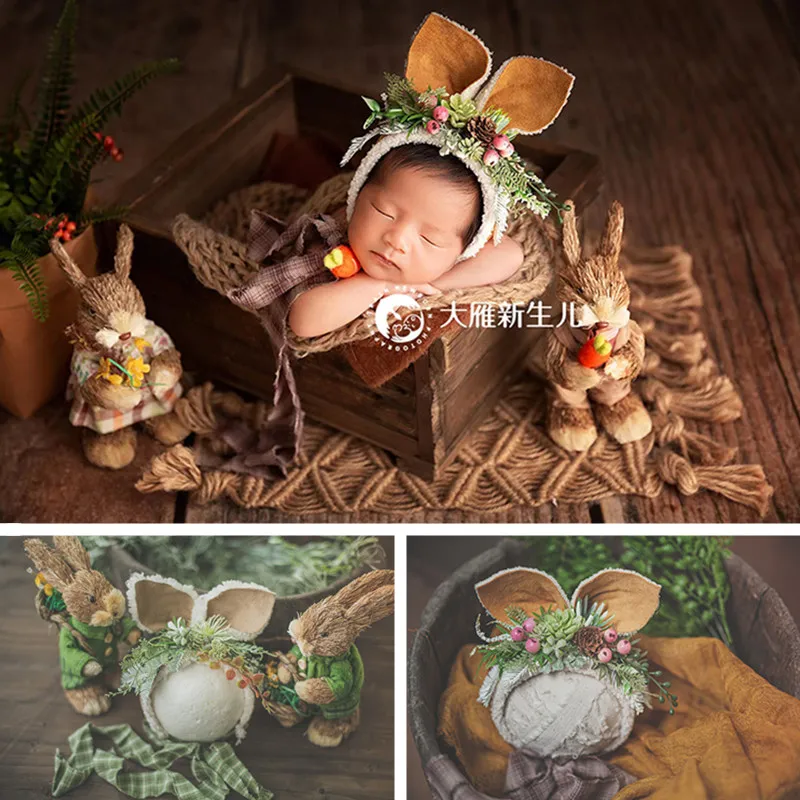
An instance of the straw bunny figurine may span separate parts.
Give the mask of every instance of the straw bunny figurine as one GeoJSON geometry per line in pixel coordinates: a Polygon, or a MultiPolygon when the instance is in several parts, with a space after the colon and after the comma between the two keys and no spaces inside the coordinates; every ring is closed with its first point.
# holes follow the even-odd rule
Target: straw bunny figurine
{"type": "Polygon", "coordinates": [[[572,203],[564,215],[563,230],[563,263],[556,280],[556,300],[573,308],[579,327],[553,327],[548,333],[545,356],[545,374],[551,383],[551,393],[547,421],[548,434],[557,444],[569,451],[586,451],[598,437],[594,416],[611,437],[623,444],[640,440],[649,434],[652,428],[650,417],[639,396],[631,391],[631,384],[642,369],[645,346],[644,334],[629,314],[630,290],[618,263],[622,244],[624,217],[622,205],[614,201],[609,211],[606,224],[596,252],[591,257],[583,258],[572,203]],[[593,401],[594,417],[588,399],[593,401]]]}
{"type": "Polygon", "coordinates": [[[119,682],[118,645],[122,641],[135,645],[141,634],[130,617],[125,617],[126,604],[123,595],[99,572],[92,569],[89,556],[78,538],[73,536],[53,536],[55,550],[36,538],[24,540],[24,549],[39,572],[36,581],[38,589],[37,608],[41,616],[59,626],[59,652],[62,684],[67,701],[78,713],[90,716],[100,715],[109,710],[111,703],[106,691],[117,687],[119,682]]]}
{"type": "Polygon", "coordinates": [[[56,238],[51,241],[52,250],[66,276],[79,293],[80,301],[76,322],[67,329],[67,334],[74,345],[68,396],[73,398],[70,420],[74,426],[83,427],[83,449],[88,461],[99,467],[118,469],[127,465],[135,458],[136,438],[135,423],[146,420],[146,428],[160,442],[169,446],[181,441],[190,433],[171,411],[181,394],[181,359],[169,336],[145,316],[145,306],[141,295],[130,278],[133,236],[129,226],[122,224],[119,229],[114,271],[87,279],[56,238]]]}
{"type": "Polygon", "coordinates": [[[192,587],[163,576],[134,573],[127,581],[127,594],[132,616],[143,631],[161,636],[162,647],[170,646],[174,659],[171,667],[159,662],[149,677],[143,679],[144,671],[152,667],[152,663],[138,664],[123,662],[122,689],[137,691],[146,720],[157,733],[183,741],[212,742],[234,734],[238,743],[243,739],[254,707],[258,677],[247,668],[261,661],[261,649],[250,643],[264,630],[273,612],[276,594],[261,585],[231,580],[221,583],[205,594],[200,594],[192,587]]]}
{"type": "Polygon", "coordinates": [[[659,606],[660,585],[635,572],[613,569],[603,570],[579,584],[570,600],[555,579],[539,570],[519,567],[501,571],[474,586],[481,604],[491,617],[490,625],[501,634],[481,637],[486,644],[477,647],[489,669],[477,699],[489,708],[499,735],[514,747],[541,757],[577,757],[613,751],[629,737],[636,717],[654,696],[674,707],[678,699],[668,691],[670,684],[660,678],[661,672],[650,670],[645,653],[636,646],[635,633],[647,624],[659,606]]]}
{"type": "MultiPolygon", "coordinates": [[[[334,595],[326,598],[311,606],[291,623],[288,630],[294,644],[287,656],[297,670],[281,665],[278,670],[278,679],[286,685],[299,676],[293,688],[302,702],[318,707],[308,727],[308,739],[319,747],[335,747],[358,728],[360,720],[360,699],[364,678],[364,666],[355,641],[364,630],[393,612],[394,590],[394,574],[392,570],[375,570],[355,579],[334,595]]],[[[289,714],[278,719],[287,728],[306,718],[302,714],[289,714]]]]}

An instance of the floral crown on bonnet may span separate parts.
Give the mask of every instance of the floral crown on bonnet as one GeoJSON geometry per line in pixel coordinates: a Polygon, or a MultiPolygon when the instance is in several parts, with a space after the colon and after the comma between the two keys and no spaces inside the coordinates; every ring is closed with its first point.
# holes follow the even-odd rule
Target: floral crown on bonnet
{"type": "Polygon", "coordinates": [[[542,59],[525,56],[508,59],[490,78],[492,59],[490,51],[475,34],[438,13],[429,13],[414,36],[408,55],[404,77],[387,75],[387,90],[381,97],[382,103],[364,97],[371,113],[363,126],[369,133],[354,139],[342,161],[343,166],[370,140],[381,137],[370,149],[354,175],[348,195],[348,219],[352,216],[357,196],[378,160],[392,148],[408,144],[426,144],[438,147],[442,156],[455,155],[477,176],[483,196],[483,214],[479,230],[462,254],[461,259],[476,255],[492,235],[498,244],[507,226],[509,214],[529,210],[545,218],[554,208],[558,214],[565,208],[516,151],[513,142],[517,135],[539,133],[554,121],[568,100],[574,79],[566,70],[542,59]]]}
{"type": "Polygon", "coordinates": [[[499,572],[474,586],[481,604],[491,617],[492,626],[501,631],[498,635],[487,636],[480,630],[480,615],[476,621],[476,632],[484,643],[473,650],[482,653],[482,664],[490,668],[480,691],[479,700],[488,706],[503,672],[526,673],[531,676],[564,670],[584,673],[610,682],[638,714],[655,698],[670,705],[669,713],[673,714],[678,698],[669,692],[670,682],[660,680],[661,672],[650,668],[646,652],[638,647],[634,634],[646,625],[659,607],[660,585],[635,572],[616,569],[603,570],[579,584],[570,600],[556,580],[540,570],[520,567],[499,572]]]}

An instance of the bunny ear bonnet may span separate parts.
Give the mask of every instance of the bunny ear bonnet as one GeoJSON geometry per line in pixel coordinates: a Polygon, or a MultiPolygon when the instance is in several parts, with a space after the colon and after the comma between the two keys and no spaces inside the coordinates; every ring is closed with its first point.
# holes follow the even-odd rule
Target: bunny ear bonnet
{"type": "Polygon", "coordinates": [[[552,193],[528,167],[511,144],[516,135],[539,133],[555,120],[568,99],[574,79],[566,70],[540,58],[518,57],[507,60],[491,78],[492,53],[471,31],[435,12],[427,16],[413,38],[407,59],[405,77],[387,76],[388,87],[380,102],[365,98],[371,113],[364,127],[371,128],[366,135],[354,139],[342,161],[343,166],[372,138],[380,137],[363,158],[351,182],[347,202],[348,221],[352,216],[357,196],[377,162],[394,147],[410,144],[436,145],[442,155],[457,156],[476,177],[481,188],[483,213],[479,230],[460,256],[460,260],[472,257],[492,238],[498,244],[505,230],[509,213],[526,208],[545,218],[554,207],[561,208],[552,193]]]}
{"type": "MultiPolygon", "coordinates": [[[[565,708],[553,710],[553,719],[566,719],[562,713],[571,702],[571,715],[580,719],[578,684],[583,681],[582,690],[611,698],[608,725],[611,735],[597,740],[595,752],[606,752],[626,739],[636,714],[642,711],[652,695],[669,702],[671,714],[678,701],[647,663],[646,653],[638,648],[635,635],[658,610],[661,586],[635,572],[618,569],[603,570],[579,584],[570,600],[556,580],[540,570],[517,567],[501,571],[474,586],[479,600],[492,619],[493,632],[486,636],[476,624],[476,631],[484,643],[476,648],[489,668],[478,699],[492,710],[492,717],[503,738],[517,746],[532,746],[528,739],[535,726],[527,719],[524,725],[515,716],[515,704],[509,705],[510,694],[529,680],[562,681],[562,689],[546,686],[552,700],[563,688],[565,708]]],[[[545,755],[576,755],[576,742],[548,742],[545,755]]],[[[536,748],[542,748],[547,736],[541,730],[536,748]]],[[[530,700],[538,689],[532,687],[530,700]]],[[[541,719],[548,717],[541,708],[541,719]]]]}
{"type": "Polygon", "coordinates": [[[229,630],[234,637],[241,640],[252,640],[264,630],[272,614],[276,597],[275,593],[257,584],[226,580],[205,594],[199,595],[193,587],[181,584],[175,580],[157,575],[146,576],[135,572],[127,581],[128,603],[131,615],[142,630],[153,633],[162,630],[172,619],[182,619],[193,625],[215,616],[223,617],[228,624],[229,630]]]}

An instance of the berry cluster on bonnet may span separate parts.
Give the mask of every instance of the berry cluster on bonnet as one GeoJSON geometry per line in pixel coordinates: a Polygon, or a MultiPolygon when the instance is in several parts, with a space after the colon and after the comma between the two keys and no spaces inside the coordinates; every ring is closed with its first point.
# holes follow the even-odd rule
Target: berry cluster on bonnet
{"type": "Polygon", "coordinates": [[[367,143],[380,136],[364,157],[351,182],[347,202],[348,221],[353,215],[357,196],[377,162],[392,148],[408,144],[436,145],[442,155],[454,155],[477,177],[482,192],[483,210],[480,227],[459,258],[466,259],[476,255],[492,236],[496,244],[501,239],[511,212],[530,210],[545,218],[554,208],[559,214],[563,208],[515,150],[513,141],[517,135],[540,133],[556,119],[568,99],[574,79],[566,70],[542,59],[524,56],[509,59],[490,77],[493,57],[481,40],[470,31],[436,12],[427,16],[414,37],[408,54],[404,78],[387,74],[387,89],[380,102],[364,97],[371,113],[363,127],[370,128],[366,135],[354,139],[341,162],[343,166],[367,143]]]}
{"type": "Polygon", "coordinates": [[[500,735],[514,747],[530,750],[542,757],[576,757],[614,750],[628,738],[636,715],[655,698],[668,703],[672,714],[678,698],[669,693],[670,683],[660,679],[661,672],[651,669],[635,635],[657,611],[661,587],[638,573],[615,569],[603,570],[579,584],[570,600],[556,580],[540,570],[520,567],[499,572],[474,587],[497,635],[484,635],[477,620],[475,630],[484,643],[474,649],[482,655],[482,663],[489,668],[478,698],[489,710],[500,735]]]}

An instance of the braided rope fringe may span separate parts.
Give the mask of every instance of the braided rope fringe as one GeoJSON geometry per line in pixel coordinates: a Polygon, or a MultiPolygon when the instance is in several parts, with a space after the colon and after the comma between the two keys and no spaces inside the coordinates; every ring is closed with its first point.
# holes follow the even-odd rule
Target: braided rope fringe
{"type": "MultiPolygon", "coordinates": [[[[287,479],[273,481],[198,468],[193,451],[178,444],[153,460],[136,487],[141,491],[191,491],[201,504],[225,498],[245,508],[269,507],[296,514],[368,511],[399,513],[438,509],[454,509],[487,514],[556,501],[563,503],[593,502],[614,495],[658,496],[668,484],[687,496],[706,489],[765,515],[772,492],[761,466],[733,464],[738,451],[722,442],[719,428],[716,439],[690,429],[689,421],[716,426],[739,419],[743,405],[730,379],[720,375],[699,326],[702,295],[692,277],[692,257],[680,247],[640,249],[625,247],[621,263],[632,290],[631,312],[646,333],[647,348],[642,377],[633,385],[652,413],[653,431],[645,440],[621,446],[602,433],[589,451],[577,454],[560,450],[543,429],[546,406],[544,386],[531,376],[511,387],[486,421],[465,440],[451,465],[432,484],[397,468],[381,448],[308,421],[303,449],[287,479]]],[[[206,445],[218,450],[224,446],[214,433],[224,417],[244,418],[257,430],[270,409],[264,402],[247,403],[235,394],[216,391],[210,383],[190,389],[174,409],[185,426],[200,435],[206,445]]],[[[222,288],[251,266],[216,271],[210,280],[222,288]]],[[[339,196],[329,189],[320,204],[325,209],[339,196]]],[[[215,253],[233,253],[222,248],[215,253]]]]}

